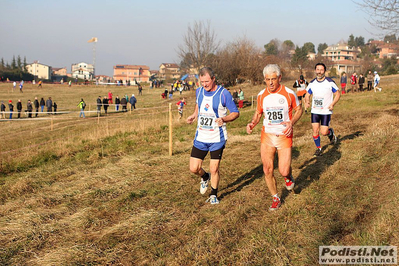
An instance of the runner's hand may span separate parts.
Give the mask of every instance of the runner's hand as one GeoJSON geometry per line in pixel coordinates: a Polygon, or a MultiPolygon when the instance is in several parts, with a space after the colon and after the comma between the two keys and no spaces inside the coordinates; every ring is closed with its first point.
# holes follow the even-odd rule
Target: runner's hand
{"type": "Polygon", "coordinates": [[[290,137],[291,136],[293,132],[293,128],[292,123],[291,121],[284,121],[286,122],[282,122],[281,124],[286,126],[286,128],[283,132],[283,134],[287,136],[288,137],[290,137]]]}
{"type": "Polygon", "coordinates": [[[190,116],[186,119],[188,120],[186,120],[188,124],[192,124],[195,120],[196,117],[193,115],[190,116]]]}
{"type": "Polygon", "coordinates": [[[246,128],[247,134],[251,134],[253,130],[253,129],[255,126],[252,122],[250,123],[248,123],[246,128]]]}
{"type": "Polygon", "coordinates": [[[224,122],[223,118],[217,118],[216,120],[215,118],[215,122],[219,127],[223,126],[224,122]]]}

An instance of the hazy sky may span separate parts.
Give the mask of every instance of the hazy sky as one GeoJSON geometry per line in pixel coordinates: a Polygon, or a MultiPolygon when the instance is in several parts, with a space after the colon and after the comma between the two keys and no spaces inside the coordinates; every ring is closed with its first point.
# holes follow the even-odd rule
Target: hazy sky
{"type": "Polygon", "coordinates": [[[289,40],[300,46],[307,42],[313,42],[317,50],[318,43],[336,44],[341,40],[347,40],[351,33],[356,37],[362,36],[367,40],[374,37],[371,32],[375,31],[368,23],[366,14],[360,10],[351,0],[337,0],[333,1],[317,0],[282,0],[278,1],[260,0],[203,0],[199,1],[155,0],[146,1],[126,0],[70,0],[66,1],[52,0],[0,0],[0,57],[11,63],[13,55],[27,58],[27,64],[39,59],[40,63],[56,67],[67,67],[67,72],[71,73],[71,64],[82,62],[93,63],[92,43],[86,42],[93,37],[97,37],[96,52],[96,74],[113,75],[113,65],[120,64],[147,65],[152,70],[158,70],[161,63],[180,63],[176,48],[182,44],[182,37],[187,31],[187,27],[195,21],[209,21],[219,40],[225,43],[245,37],[261,47],[276,38],[282,41],[289,40]]]}

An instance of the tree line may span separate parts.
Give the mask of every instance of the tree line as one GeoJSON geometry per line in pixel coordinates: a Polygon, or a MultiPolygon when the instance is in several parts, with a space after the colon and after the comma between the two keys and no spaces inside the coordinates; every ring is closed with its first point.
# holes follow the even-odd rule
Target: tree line
{"type": "MultiPolygon", "coordinates": [[[[178,54],[181,60],[180,65],[181,69],[188,72],[190,68],[194,67],[197,71],[204,66],[210,66],[217,74],[218,81],[228,86],[231,86],[244,81],[249,81],[253,84],[259,84],[263,82],[263,78],[261,70],[266,64],[273,63],[278,63],[282,68],[284,76],[288,78],[297,78],[297,75],[304,74],[307,76],[313,76],[313,68],[316,61],[325,63],[328,67],[330,72],[330,76],[337,76],[337,70],[332,68],[333,62],[322,56],[323,52],[328,46],[325,42],[318,44],[316,54],[316,46],[311,42],[307,42],[300,46],[294,44],[292,40],[281,41],[277,39],[273,39],[262,48],[256,46],[254,42],[246,38],[245,36],[234,41],[229,42],[223,46],[217,39],[216,34],[212,29],[209,22],[196,21],[193,25],[189,25],[187,32],[184,37],[184,43],[178,47],[178,54]],[[315,61],[310,60],[308,55],[314,53],[315,61]]],[[[341,40],[340,43],[347,43],[349,48],[360,48],[362,52],[358,56],[359,62],[362,66],[363,71],[372,70],[377,70],[382,71],[382,74],[393,74],[398,72],[398,66],[394,63],[396,59],[382,59],[382,69],[378,69],[373,60],[378,58],[376,45],[366,45],[364,37],[351,34],[346,41],[341,40]]],[[[384,37],[384,42],[398,43],[395,34],[391,34],[384,37]]]]}
{"type": "Polygon", "coordinates": [[[26,58],[25,56],[22,62],[21,58],[19,54],[16,59],[14,55],[10,65],[10,63],[9,62],[5,62],[3,58],[1,58],[0,65],[0,77],[1,81],[4,81],[8,79],[11,80],[15,81],[22,80],[33,80],[34,76],[32,74],[28,73],[27,68],[26,58]]]}

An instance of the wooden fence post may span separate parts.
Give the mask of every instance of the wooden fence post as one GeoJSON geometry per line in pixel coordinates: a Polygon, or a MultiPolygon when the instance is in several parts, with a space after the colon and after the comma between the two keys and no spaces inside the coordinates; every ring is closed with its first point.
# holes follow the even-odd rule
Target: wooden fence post
{"type": "Polygon", "coordinates": [[[173,148],[172,131],[172,103],[169,103],[169,156],[172,156],[173,152],[172,150],[173,148]]]}

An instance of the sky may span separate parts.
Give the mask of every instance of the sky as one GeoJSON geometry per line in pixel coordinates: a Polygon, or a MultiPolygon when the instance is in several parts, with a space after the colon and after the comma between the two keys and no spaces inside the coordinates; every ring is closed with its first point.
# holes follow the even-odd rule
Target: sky
{"type": "Polygon", "coordinates": [[[199,21],[208,22],[222,45],[245,37],[261,48],[273,39],[290,40],[296,45],[301,46],[307,42],[312,42],[317,47],[321,43],[334,44],[348,39],[351,33],[356,37],[362,36],[366,41],[372,38],[375,31],[368,22],[366,14],[351,0],[282,0],[278,1],[260,0],[192,0],[181,1],[175,0],[154,0],[148,1],[126,0],[71,0],[67,1],[51,0],[0,0],[0,57],[10,64],[13,56],[25,57],[28,64],[34,61],[57,68],[66,67],[69,74],[71,70],[71,65],[80,62],[93,63],[93,43],[86,43],[93,37],[97,37],[99,41],[95,44],[96,66],[96,75],[113,75],[113,66],[118,64],[147,65],[152,70],[158,70],[161,63],[181,63],[177,52],[179,45],[183,45],[183,37],[187,32],[188,27],[199,21]]]}

